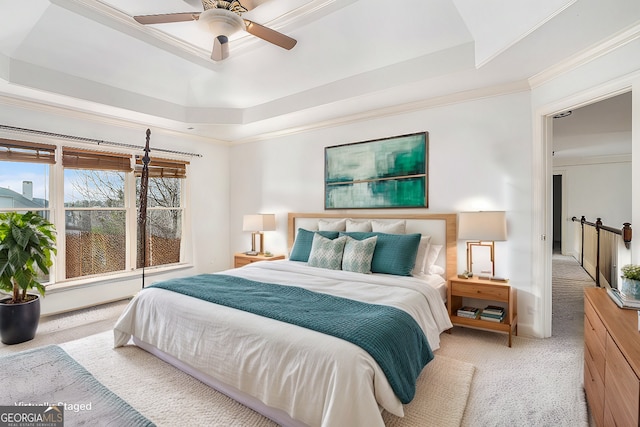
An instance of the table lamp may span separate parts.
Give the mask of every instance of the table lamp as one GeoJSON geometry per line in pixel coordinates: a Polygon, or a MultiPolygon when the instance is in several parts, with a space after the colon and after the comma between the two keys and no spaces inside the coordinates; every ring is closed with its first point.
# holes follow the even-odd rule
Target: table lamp
{"type": "Polygon", "coordinates": [[[272,231],[276,230],[275,214],[251,214],[249,215],[244,215],[243,220],[243,231],[248,231],[252,232],[251,251],[245,252],[248,255],[264,255],[264,231],[272,231]],[[259,253],[256,249],[256,236],[259,236],[259,253]]]}
{"type": "Polygon", "coordinates": [[[494,241],[506,241],[507,237],[506,216],[504,211],[482,211],[478,212],[460,212],[458,215],[458,240],[467,240],[467,272],[473,273],[473,259],[472,250],[473,246],[488,246],[490,251],[491,271],[491,277],[495,276],[495,260],[494,241]]]}

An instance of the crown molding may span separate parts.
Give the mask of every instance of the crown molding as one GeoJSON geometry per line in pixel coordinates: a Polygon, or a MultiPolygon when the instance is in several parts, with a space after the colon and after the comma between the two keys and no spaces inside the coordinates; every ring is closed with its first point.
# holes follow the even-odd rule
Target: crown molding
{"type": "Polygon", "coordinates": [[[545,84],[561,75],[580,67],[601,57],[639,38],[640,38],[640,22],[627,28],[619,32],[602,42],[570,57],[566,60],[535,75],[529,78],[529,83],[532,89],[534,89],[545,84]]]}
{"type": "Polygon", "coordinates": [[[239,139],[233,145],[267,140],[299,134],[321,129],[347,125],[373,119],[378,119],[455,104],[494,97],[529,91],[530,87],[526,79],[505,84],[459,92],[423,100],[370,110],[310,124],[264,133],[257,136],[239,139]]]}
{"type": "Polygon", "coordinates": [[[17,96],[12,96],[4,94],[0,94],[0,103],[11,107],[53,115],[59,116],[71,119],[86,121],[133,131],[138,131],[150,128],[157,132],[183,139],[201,143],[227,145],[231,144],[227,141],[224,141],[209,137],[191,134],[174,130],[165,126],[152,124],[138,120],[133,120],[116,117],[105,114],[67,106],[50,104],[39,100],[35,101],[17,96]]]}

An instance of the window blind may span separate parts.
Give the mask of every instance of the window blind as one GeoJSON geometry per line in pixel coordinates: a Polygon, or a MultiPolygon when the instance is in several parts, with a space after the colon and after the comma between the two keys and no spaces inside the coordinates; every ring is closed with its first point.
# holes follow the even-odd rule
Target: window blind
{"type": "Polygon", "coordinates": [[[55,164],[55,154],[56,146],[54,145],[45,144],[23,141],[0,138],[0,160],[8,161],[25,162],[38,163],[55,164]]]}
{"type": "Polygon", "coordinates": [[[132,171],[131,162],[132,155],[118,153],[86,150],[69,147],[63,147],[62,158],[62,163],[65,168],[80,169],[111,170],[127,172],[132,171]]]}
{"type": "MultiPolygon", "coordinates": [[[[186,178],[186,166],[190,163],[185,161],[157,158],[151,158],[148,168],[150,178],[186,178]]],[[[142,160],[143,156],[137,155],[136,156],[135,176],[141,176],[143,167],[142,160]]]]}

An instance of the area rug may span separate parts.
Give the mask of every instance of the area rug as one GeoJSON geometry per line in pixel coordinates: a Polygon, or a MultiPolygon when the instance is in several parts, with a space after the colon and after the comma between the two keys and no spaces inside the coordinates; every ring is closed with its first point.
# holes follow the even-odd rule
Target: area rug
{"type": "MultiPolygon", "coordinates": [[[[113,350],[113,334],[108,332],[69,342],[61,345],[71,356],[90,371],[99,381],[121,397],[142,414],[159,426],[249,426],[265,427],[277,426],[274,422],[222,394],[135,346],[127,346],[113,350]]],[[[405,409],[405,417],[401,418],[385,413],[385,422],[388,426],[401,427],[459,426],[463,416],[475,369],[472,364],[437,355],[434,360],[424,369],[419,379],[416,397],[405,409]]]]}
{"type": "Polygon", "coordinates": [[[120,426],[154,426],[154,424],[134,409],[126,402],[108,389],[58,346],[52,345],[0,357],[0,365],[3,371],[2,382],[2,405],[39,406],[64,406],[64,426],[95,426],[106,425],[104,420],[109,420],[109,425],[120,426]]]}

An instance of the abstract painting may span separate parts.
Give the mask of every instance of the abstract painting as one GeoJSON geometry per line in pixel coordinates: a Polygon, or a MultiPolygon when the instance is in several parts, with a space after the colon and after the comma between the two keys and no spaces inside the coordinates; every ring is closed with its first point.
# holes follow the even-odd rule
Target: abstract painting
{"type": "Polygon", "coordinates": [[[428,208],[428,132],[418,133],[328,147],[325,148],[325,209],[392,208],[428,208]]]}

